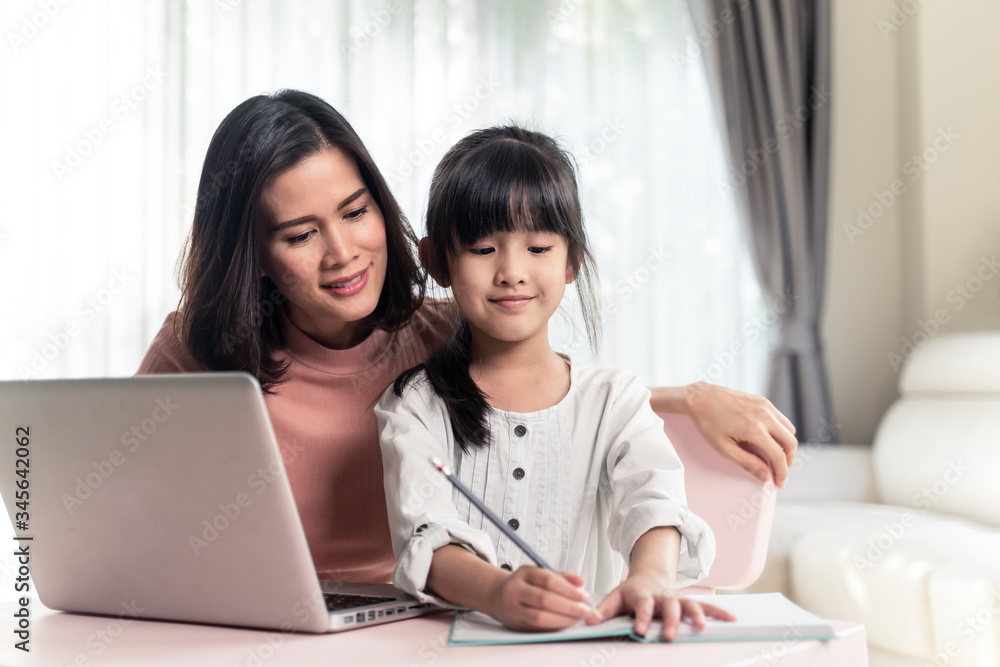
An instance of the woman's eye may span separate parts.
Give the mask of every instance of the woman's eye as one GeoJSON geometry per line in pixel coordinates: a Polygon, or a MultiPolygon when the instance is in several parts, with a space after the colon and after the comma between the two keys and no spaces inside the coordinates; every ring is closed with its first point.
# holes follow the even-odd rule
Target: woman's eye
{"type": "Polygon", "coordinates": [[[367,205],[356,210],[349,212],[345,217],[349,219],[354,220],[358,219],[364,216],[368,209],[367,205]]]}
{"type": "Polygon", "coordinates": [[[289,243],[294,244],[299,244],[303,243],[309,239],[312,235],[312,231],[309,231],[290,238],[288,240],[289,243]]]}
{"type": "Polygon", "coordinates": [[[528,248],[529,251],[536,254],[541,254],[550,251],[552,248],[552,246],[544,247],[537,246],[533,246],[528,248]]]}

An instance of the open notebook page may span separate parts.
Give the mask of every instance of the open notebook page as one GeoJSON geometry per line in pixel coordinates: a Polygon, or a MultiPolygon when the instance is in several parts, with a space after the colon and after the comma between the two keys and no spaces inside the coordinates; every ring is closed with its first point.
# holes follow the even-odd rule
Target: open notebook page
{"type": "MultiPolygon", "coordinates": [[[[705,628],[700,630],[685,621],[680,624],[676,642],[794,640],[817,639],[830,639],[835,636],[831,626],[822,619],[802,609],[778,593],[739,595],[702,595],[690,597],[701,602],[711,603],[736,615],[737,621],[730,622],[707,619],[705,628]]],[[[594,626],[581,623],[557,632],[519,632],[507,629],[491,618],[478,612],[466,611],[456,614],[449,641],[450,645],[526,643],[565,641],[622,636],[628,636],[638,641],[662,641],[662,622],[654,621],[645,639],[633,633],[634,619],[628,616],[619,616],[594,626]]]]}

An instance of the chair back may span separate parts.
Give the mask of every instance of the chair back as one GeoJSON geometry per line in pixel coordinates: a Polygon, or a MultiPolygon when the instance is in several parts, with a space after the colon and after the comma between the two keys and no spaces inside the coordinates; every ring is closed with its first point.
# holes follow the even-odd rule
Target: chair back
{"type": "Polygon", "coordinates": [[[706,443],[689,417],[682,414],[660,414],[667,434],[684,465],[686,497],[691,510],[707,522],[715,535],[717,547],[716,558],[706,578],[685,590],[690,593],[712,592],[716,589],[742,589],[753,583],[760,575],[765,564],[777,490],[772,482],[763,483],[751,476],[737,464],[720,456],[706,443]]]}

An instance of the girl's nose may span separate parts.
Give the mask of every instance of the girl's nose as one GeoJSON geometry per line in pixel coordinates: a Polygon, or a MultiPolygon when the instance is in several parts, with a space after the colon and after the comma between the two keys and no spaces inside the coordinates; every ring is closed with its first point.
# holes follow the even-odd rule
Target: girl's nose
{"type": "Polygon", "coordinates": [[[517,257],[510,253],[503,253],[498,266],[495,278],[497,285],[512,285],[524,283],[527,278],[523,262],[517,257]]]}

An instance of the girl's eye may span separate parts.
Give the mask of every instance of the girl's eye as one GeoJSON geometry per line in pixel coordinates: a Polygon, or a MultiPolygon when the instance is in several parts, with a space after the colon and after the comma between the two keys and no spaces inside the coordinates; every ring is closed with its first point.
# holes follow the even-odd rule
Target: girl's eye
{"type": "Polygon", "coordinates": [[[345,217],[352,220],[357,220],[364,216],[368,209],[367,205],[356,210],[349,212],[345,217]]]}
{"type": "Polygon", "coordinates": [[[538,246],[528,247],[529,251],[536,254],[542,254],[551,250],[553,246],[543,247],[538,246]]]}
{"type": "Polygon", "coordinates": [[[311,236],[313,232],[309,231],[290,238],[288,240],[289,243],[295,245],[303,243],[308,240],[311,236]]]}
{"type": "Polygon", "coordinates": [[[481,248],[470,248],[470,252],[477,255],[487,255],[494,252],[494,248],[490,247],[485,247],[481,248]]]}

